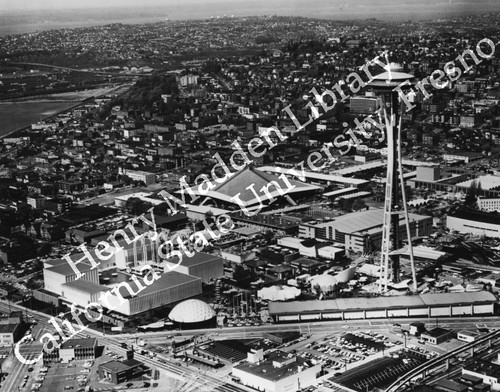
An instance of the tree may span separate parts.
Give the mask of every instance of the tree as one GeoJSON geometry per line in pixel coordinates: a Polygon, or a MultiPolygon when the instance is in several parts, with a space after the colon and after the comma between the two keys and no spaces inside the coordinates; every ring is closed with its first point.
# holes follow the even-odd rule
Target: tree
{"type": "Polygon", "coordinates": [[[482,190],[480,182],[479,183],[474,180],[473,179],[465,197],[464,204],[466,206],[468,206],[474,208],[476,205],[477,198],[480,193],[482,190]]]}
{"type": "Polygon", "coordinates": [[[209,210],[204,214],[204,218],[207,224],[210,224],[214,222],[214,215],[212,211],[210,210],[209,210]]]}
{"type": "Polygon", "coordinates": [[[275,235],[275,233],[271,230],[266,230],[263,234],[264,239],[269,243],[270,242],[274,239],[275,235]]]}
{"type": "Polygon", "coordinates": [[[239,265],[234,266],[233,279],[237,282],[240,287],[244,287],[248,286],[252,279],[252,275],[251,271],[239,265]]]}
{"type": "Polygon", "coordinates": [[[127,200],[125,204],[125,208],[130,214],[139,215],[145,213],[152,205],[140,199],[135,197],[132,197],[127,200]]]}
{"type": "Polygon", "coordinates": [[[408,200],[412,200],[414,197],[414,192],[413,188],[409,187],[405,187],[405,191],[406,199],[408,200]]]}
{"type": "Polygon", "coordinates": [[[355,211],[361,210],[366,208],[366,202],[362,199],[357,199],[353,202],[352,207],[352,209],[355,211]]]}
{"type": "Polygon", "coordinates": [[[347,212],[351,210],[353,205],[353,201],[350,199],[345,199],[341,197],[338,202],[340,207],[342,210],[347,212]]]}
{"type": "Polygon", "coordinates": [[[170,208],[166,201],[155,206],[154,209],[155,214],[167,216],[169,212],[170,208]]]}

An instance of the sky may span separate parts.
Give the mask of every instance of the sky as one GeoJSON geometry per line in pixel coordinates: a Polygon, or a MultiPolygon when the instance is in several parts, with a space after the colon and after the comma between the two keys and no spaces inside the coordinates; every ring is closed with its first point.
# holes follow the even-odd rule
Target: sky
{"type": "Polygon", "coordinates": [[[167,18],[172,20],[207,19],[213,16],[233,15],[237,17],[269,15],[292,16],[300,16],[338,20],[375,18],[383,20],[396,20],[437,18],[495,11],[500,12],[500,0],[0,0],[0,35],[68,27],[87,26],[108,23],[144,23],[158,21],[167,18]]]}
{"type": "Polygon", "coordinates": [[[56,9],[94,8],[102,8],[125,7],[141,5],[148,6],[164,6],[191,3],[201,3],[205,4],[227,2],[235,4],[239,3],[243,3],[247,0],[14,0],[0,0],[0,10],[24,10],[28,9],[32,10],[41,9],[45,10],[56,9]]]}
{"type": "MultiPolygon", "coordinates": [[[[209,6],[212,3],[227,3],[232,5],[239,4],[245,4],[248,0],[13,0],[0,0],[0,10],[6,11],[11,10],[28,10],[42,9],[46,10],[57,9],[94,8],[104,8],[135,6],[162,6],[162,7],[179,4],[200,4],[209,6]]],[[[489,3],[491,4],[500,2],[499,0],[435,0],[430,3],[443,3],[443,6],[450,3],[465,6],[472,6],[478,3],[489,3]]],[[[329,0],[330,5],[349,5],[349,3],[355,4],[364,1],[342,0],[329,0]]],[[[397,3],[412,3],[415,5],[420,3],[421,7],[425,7],[428,1],[416,0],[402,0],[397,3]]],[[[269,4],[275,3],[277,9],[286,4],[295,1],[273,0],[265,2],[269,4]]],[[[370,0],[369,3],[373,5],[377,4],[382,5],[386,5],[390,3],[394,3],[394,0],[370,0]]],[[[302,6],[307,5],[313,8],[317,0],[300,0],[302,6]]]]}

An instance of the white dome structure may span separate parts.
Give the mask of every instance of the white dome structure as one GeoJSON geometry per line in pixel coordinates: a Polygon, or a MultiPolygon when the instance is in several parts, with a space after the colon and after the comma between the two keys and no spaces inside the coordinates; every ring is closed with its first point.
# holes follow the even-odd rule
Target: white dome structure
{"type": "Polygon", "coordinates": [[[338,281],[334,276],[327,274],[323,274],[321,275],[317,275],[313,277],[310,279],[311,287],[312,291],[315,292],[315,287],[319,286],[321,290],[322,293],[327,293],[332,292],[334,287],[337,285],[338,281]]]}
{"type": "Polygon", "coordinates": [[[257,292],[258,297],[265,300],[276,301],[283,301],[291,299],[295,299],[297,297],[301,294],[301,290],[295,287],[285,286],[273,286],[271,287],[267,287],[262,289],[257,292]]]}
{"type": "Polygon", "coordinates": [[[173,308],[169,315],[169,319],[175,322],[182,323],[198,323],[206,321],[212,319],[216,315],[215,311],[206,303],[200,300],[196,299],[189,299],[178,304],[173,308]]]}

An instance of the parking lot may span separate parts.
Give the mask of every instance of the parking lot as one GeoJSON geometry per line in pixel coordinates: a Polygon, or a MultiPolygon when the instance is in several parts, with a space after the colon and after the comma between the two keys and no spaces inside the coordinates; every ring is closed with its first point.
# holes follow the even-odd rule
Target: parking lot
{"type": "Polygon", "coordinates": [[[33,383],[30,390],[34,390],[42,392],[65,391],[72,391],[83,392],[89,381],[90,370],[93,362],[88,362],[81,360],[83,361],[72,361],[72,363],[67,364],[57,363],[51,364],[38,370],[33,372],[33,383]]]}
{"type": "Polygon", "coordinates": [[[383,352],[391,347],[402,346],[403,341],[395,339],[389,339],[386,335],[368,331],[369,332],[354,331],[338,334],[328,335],[323,338],[309,341],[303,348],[299,348],[291,351],[299,352],[299,355],[305,358],[321,362],[327,371],[336,373],[344,370],[347,364],[353,364],[357,362],[365,360],[379,352],[383,352]]]}
{"type": "Polygon", "coordinates": [[[110,383],[103,383],[99,381],[97,370],[99,364],[113,360],[122,360],[123,356],[105,348],[103,355],[93,360],[74,360],[68,363],[52,363],[43,368],[38,365],[33,367],[24,386],[22,380],[22,386],[21,392],[26,391],[52,392],[57,391],[80,392],[84,392],[87,386],[91,386],[94,390],[105,391],[125,388],[143,390],[145,386],[150,387],[155,386],[150,384],[148,379],[134,381],[119,385],[114,385],[110,383]]]}

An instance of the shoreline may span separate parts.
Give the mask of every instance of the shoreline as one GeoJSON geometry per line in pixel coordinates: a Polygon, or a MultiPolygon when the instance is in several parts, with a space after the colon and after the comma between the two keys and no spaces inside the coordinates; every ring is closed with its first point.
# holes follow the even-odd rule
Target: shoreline
{"type": "MultiPolygon", "coordinates": [[[[71,106],[69,106],[62,110],[58,110],[54,113],[40,118],[38,121],[45,121],[52,118],[57,116],[63,113],[76,108],[84,104],[89,101],[100,97],[106,95],[101,93],[102,94],[94,95],[85,98],[81,98],[77,100],[72,99],[68,99],[58,98],[56,96],[54,100],[40,97],[41,98],[37,99],[33,96],[24,97],[25,101],[18,100],[4,101],[0,101],[0,105],[20,104],[35,103],[66,103],[71,106]]],[[[15,137],[15,133],[23,131],[31,127],[33,122],[27,125],[19,127],[3,135],[0,135],[0,141],[7,137],[15,137]]],[[[122,84],[118,86],[114,86],[110,89],[108,89],[107,93],[113,92],[120,89],[124,85],[122,84]]]]}
{"type": "MultiPolygon", "coordinates": [[[[73,101],[75,104],[62,110],[60,110],[53,114],[43,117],[41,117],[39,121],[45,121],[68,111],[76,108],[80,106],[90,99],[91,99],[95,98],[93,97],[77,102],[73,101]]],[[[31,124],[19,127],[14,130],[7,133],[3,135],[0,135],[0,140],[2,140],[2,142],[4,138],[11,137],[15,137],[16,133],[30,129],[33,123],[29,123],[31,124]]],[[[69,102],[67,101],[63,101],[60,103],[65,102],[69,102]]],[[[10,102],[13,103],[20,103],[18,102],[10,102]]],[[[24,103],[30,103],[28,102],[21,102],[24,103]]]]}

